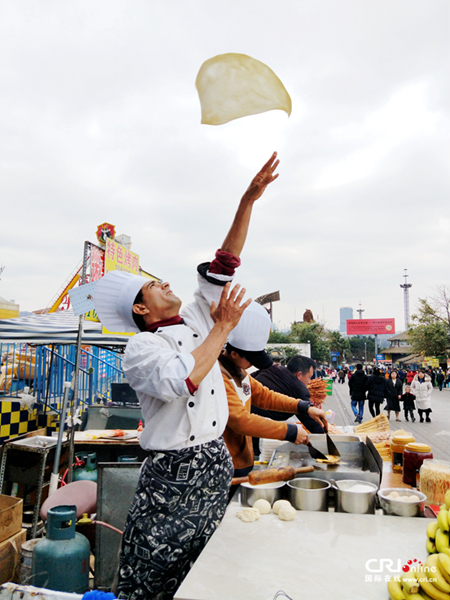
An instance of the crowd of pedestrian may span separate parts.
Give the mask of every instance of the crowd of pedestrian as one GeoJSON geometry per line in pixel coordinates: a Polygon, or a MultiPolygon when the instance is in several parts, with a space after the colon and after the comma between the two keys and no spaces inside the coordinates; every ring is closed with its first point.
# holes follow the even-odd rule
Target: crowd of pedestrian
{"type": "Polygon", "coordinates": [[[358,364],[354,370],[342,368],[337,371],[338,382],[344,384],[347,377],[350,393],[352,410],[355,416],[355,423],[361,423],[363,418],[365,401],[367,400],[370,414],[374,417],[380,414],[382,408],[386,411],[388,420],[394,412],[396,421],[401,421],[400,414],[403,405],[405,421],[416,421],[414,410],[417,410],[420,422],[431,422],[431,396],[433,387],[437,387],[440,391],[448,385],[450,388],[450,369],[445,372],[441,369],[410,369],[406,370],[375,367],[365,372],[362,364],[358,364]]]}

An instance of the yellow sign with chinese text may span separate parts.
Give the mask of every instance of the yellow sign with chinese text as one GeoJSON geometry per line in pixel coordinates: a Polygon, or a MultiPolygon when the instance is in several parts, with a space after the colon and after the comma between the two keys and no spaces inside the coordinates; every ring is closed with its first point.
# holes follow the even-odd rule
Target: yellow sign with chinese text
{"type": "MultiPolygon", "coordinates": [[[[105,267],[104,272],[105,274],[111,271],[119,270],[139,275],[139,255],[132,252],[112,239],[108,238],[106,239],[105,254],[105,267]]],[[[128,336],[134,335],[134,332],[111,332],[104,327],[102,327],[102,332],[128,336]]]]}
{"type": "Polygon", "coordinates": [[[106,241],[105,254],[105,274],[111,271],[119,270],[131,273],[139,276],[139,255],[132,252],[112,239],[108,238],[106,241]]]}
{"type": "Polygon", "coordinates": [[[422,363],[423,367],[431,366],[432,367],[439,367],[439,359],[438,359],[434,357],[424,357],[422,363]]]}

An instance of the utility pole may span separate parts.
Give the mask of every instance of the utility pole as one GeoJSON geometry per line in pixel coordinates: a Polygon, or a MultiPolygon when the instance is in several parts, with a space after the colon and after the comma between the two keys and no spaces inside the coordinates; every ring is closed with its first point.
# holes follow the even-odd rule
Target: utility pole
{"type": "Polygon", "coordinates": [[[407,282],[408,275],[407,274],[407,269],[404,269],[405,273],[403,277],[405,278],[405,283],[400,285],[404,292],[404,311],[405,327],[405,331],[408,329],[410,320],[409,303],[409,289],[413,285],[407,282]]]}

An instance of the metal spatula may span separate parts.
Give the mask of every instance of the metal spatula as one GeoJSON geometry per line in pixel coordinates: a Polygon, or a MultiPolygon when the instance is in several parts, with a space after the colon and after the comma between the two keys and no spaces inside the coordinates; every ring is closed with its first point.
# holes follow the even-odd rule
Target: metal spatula
{"type": "Polygon", "coordinates": [[[305,445],[307,445],[309,453],[312,458],[317,459],[327,460],[327,456],[322,453],[314,447],[312,446],[311,442],[309,442],[305,445]]]}
{"type": "Polygon", "coordinates": [[[325,418],[324,422],[323,420],[323,424],[326,434],[327,446],[328,452],[330,455],[337,456],[341,456],[336,446],[331,438],[328,433],[328,423],[325,418]]]}

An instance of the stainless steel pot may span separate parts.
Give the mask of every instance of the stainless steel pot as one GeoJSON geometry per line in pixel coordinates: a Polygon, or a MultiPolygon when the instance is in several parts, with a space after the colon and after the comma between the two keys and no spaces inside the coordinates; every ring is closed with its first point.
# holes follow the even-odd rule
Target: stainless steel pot
{"type": "Polygon", "coordinates": [[[318,511],[328,511],[328,493],[331,487],[329,482],[314,478],[305,478],[307,477],[292,480],[287,482],[288,490],[288,496],[291,503],[297,510],[318,511]]]}
{"type": "Polygon", "coordinates": [[[252,507],[255,502],[259,499],[265,499],[272,505],[277,500],[283,498],[282,493],[285,486],[285,481],[277,482],[259,485],[254,486],[248,483],[241,484],[241,505],[252,507]]]}
{"type": "Polygon", "coordinates": [[[334,486],[335,494],[335,508],[336,512],[340,512],[362,514],[375,514],[375,500],[378,487],[370,482],[359,480],[338,480],[334,486]]]}
{"type": "Polygon", "coordinates": [[[422,516],[425,504],[427,499],[426,495],[418,491],[405,488],[385,488],[378,491],[379,502],[382,508],[387,514],[405,517],[415,517],[422,516]],[[417,501],[406,501],[393,499],[386,497],[393,492],[397,492],[401,496],[416,496],[420,499],[417,501]]]}

